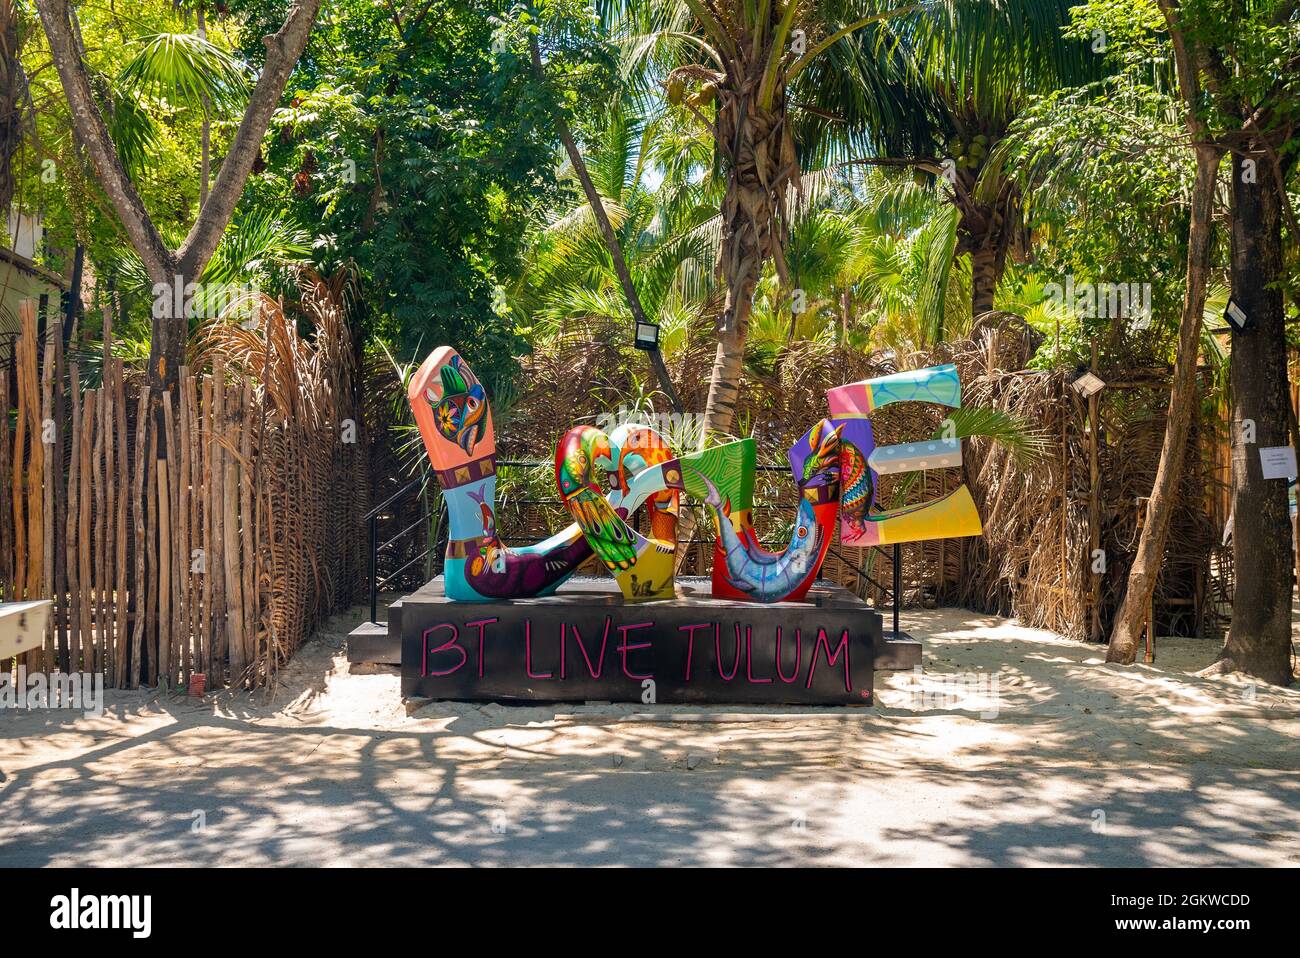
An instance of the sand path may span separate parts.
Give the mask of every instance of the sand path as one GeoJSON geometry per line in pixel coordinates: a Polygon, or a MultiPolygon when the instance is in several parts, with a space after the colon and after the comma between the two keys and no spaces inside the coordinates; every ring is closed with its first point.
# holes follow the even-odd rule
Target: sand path
{"type": "Polygon", "coordinates": [[[274,696],[223,693],[204,703],[154,692],[108,693],[106,714],[96,719],[62,711],[0,712],[0,865],[281,864],[388,864],[1297,865],[1300,854],[1300,692],[1191,674],[1214,658],[1213,642],[1163,639],[1155,666],[1107,667],[1098,648],[956,608],[908,613],[903,625],[926,643],[926,675],[878,674],[878,705],[869,709],[713,709],[606,705],[523,707],[439,703],[407,715],[393,670],[351,675],[340,651],[352,617],[339,616],[290,663],[274,696]]]}

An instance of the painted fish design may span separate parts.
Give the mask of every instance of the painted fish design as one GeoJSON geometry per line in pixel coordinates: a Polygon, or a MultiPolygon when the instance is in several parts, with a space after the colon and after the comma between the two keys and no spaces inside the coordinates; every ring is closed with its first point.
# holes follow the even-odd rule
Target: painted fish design
{"type": "Polygon", "coordinates": [[[716,487],[706,476],[697,473],[709,490],[704,503],[715,513],[729,584],[759,602],[781,601],[789,597],[815,575],[826,539],[811,502],[801,498],[789,546],[782,553],[770,553],[739,535],[733,527],[716,487]]]}

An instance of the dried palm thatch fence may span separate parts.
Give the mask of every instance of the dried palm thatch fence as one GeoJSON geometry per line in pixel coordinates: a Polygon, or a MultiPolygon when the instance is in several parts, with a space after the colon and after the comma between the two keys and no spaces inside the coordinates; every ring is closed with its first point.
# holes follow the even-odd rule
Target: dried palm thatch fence
{"type": "MultiPolygon", "coordinates": [[[[925,473],[897,504],[934,499],[963,482],[969,485],[984,519],[982,538],[910,544],[902,552],[907,601],[952,603],[1020,619],[1077,639],[1105,640],[1126,584],[1142,518],[1141,497],[1149,495],[1157,467],[1170,385],[1170,370],[1147,356],[1114,356],[1096,371],[1108,387],[1086,400],[1070,387],[1075,371],[1027,369],[1040,337],[1015,317],[1002,314],[979,323],[969,338],[909,356],[880,356],[819,341],[786,348],[767,372],[748,369],[735,431],[758,439],[760,462],[781,463],[790,444],[825,411],[825,390],[841,383],[944,362],[956,362],[963,380],[965,405],[1007,412],[1043,438],[1046,453],[1032,459],[983,438],[967,441],[962,469],[925,473]]],[[[554,423],[589,420],[629,402],[640,390],[625,350],[626,331],[597,327],[577,330],[527,359],[515,417],[498,427],[499,442],[510,458],[547,460],[556,437],[554,423]]],[[[1222,627],[1223,562],[1215,504],[1221,497],[1221,473],[1215,464],[1224,424],[1208,412],[1194,423],[1183,481],[1153,608],[1158,634],[1216,634],[1222,627]]],[[[823,573],[875,601],[890,601],[882,585],[892,581],[891,558],[881,552],[844,547],[834,542],[823,573]]],[[[767,543],[783,546],[796,503],[790,478],[772,473],[756,481],[755,525],[767,543]]],[[[933,408],[901,403],[872,416],[878,442],[891,443],[934,433],[945,413],[933,408]]],[[[672,371],[687,409],[702,410],[713,348],[704,340],[685,349],[672,371]]],[[[536,507],[500,511],[497,527],[515,539],[536,538],[554,528],[555,509],[536,507]]],[[[699,535],[683,571],[706,573],[712,556],[699,535]]],[[[887,476],[881,480],[881,503],[894,504],[899,478],[887,476]]],[[[509,475],[501,476],[509,502],[509,475]]]]}
{"type": "Polygon", "coordinates": [[[363,579],[365,557],[360,524],[368,496],[367,459],[354,412],[353,358],[338,287],[308,276],[302,283],[301,311],[315,326],[311,339],[300,337],[294,320],[269,298],[256,301],[251,323],[215,322],[202,333],[192,367],[182,368],[178,390],[157,397],[112,354],[111,318],[106,310],[102,355],[65,354],[57,323],[51,323],[45,344],[39,343],[35,310],[26,304],[12,368],[0,369],[0,396],[11,396],[9,378],[16,379],[16,421],[0,420],[0,474],[10,478],[0,495],[0,581],[6,599],[51,598],[55,604],[44,646],[25,655],[28,670],[103,671],[110,687],[178,686],[203,673],[208,684],[265,684],[311,631],[320,616],[350,604],[363,579]]]}

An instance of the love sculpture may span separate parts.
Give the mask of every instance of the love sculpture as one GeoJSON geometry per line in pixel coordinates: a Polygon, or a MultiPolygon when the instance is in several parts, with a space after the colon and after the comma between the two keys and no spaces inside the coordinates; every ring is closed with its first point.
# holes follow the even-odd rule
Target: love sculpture
{"type": "Polygon", "coordinates": [[[400,638],[404,694],[443,698],[808,703],[869,703],[873,666],[885,656],[897,665],[919,660],[919,645],[882,641],[880,616],[839,586],[815,580],[836,532],[844,545],[869,546],[981,534],[978,512],[966,486],[931,502],[883,511],[876,502],[880,476],[961,465],[961,439],[952,436],[876,447],[869,415],[892,402],[927,402],[954,409],[961,405],[960,382],[952,365],[894,374],[828,390],[828,416],[814,424],[788,451],[790,474],[799,494],[788,543],[778,552],[762,545],[752,523],[756,444],[746,438],[679,455],[650,425],[627,423],[607,433],[593,426],[573,426],[560,436],[553,461],[557,493],[574,522],[541,542],[522,546],[504,543],[496,519],[497,454],[490,403],[481,383],[457,351],[444,345],[429,355],[409,384],[408,399],[447,508],[449,535],[441,576],[389,608],[388,634],[400,638]],[[715,527],[712,580],[675,576],[679,511],[683,497],[701,503],[715,527]],[[587,561],[610,577],[573,577],[587,561]],[[649,514],[649,535],[637,530],[634,517],[643,508],[649,514]]]}

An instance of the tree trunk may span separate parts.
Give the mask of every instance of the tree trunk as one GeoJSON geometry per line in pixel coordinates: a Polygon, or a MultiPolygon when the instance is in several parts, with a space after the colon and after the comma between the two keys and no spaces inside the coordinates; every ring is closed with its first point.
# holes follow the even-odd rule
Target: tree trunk
{"type": "Polygon", "coordinates": [[[733,427],[743,365],[743,356],[754,291],[764,263],[771,254],[772,239],[769,230],[764,236],[755,225],[770,223],[770,201],[758,178],[750,150],[748,170],[732,169],[722,207],[723,231],[719,260],[726,293],[699,441],[702,449],[711,435],[729,433],[733,427]]]}
{"type": "Polygon", "coordinates": [[[12,0],[0,0],[0,209],[7,218],[15,187],[12,168],[12,159],[22,142],[26,79],[18,53],[19,40],[17,19],[12,0]]]}
{"type": "Polygon", "coordinates": [[[1186,288],[1171,395],[1160,459],[1136,554],[1128,575],[1127,588],[1114,623],[1106,660],[1130,665],[1135,659],[1142,626],[1160,572],[1173,511],[1177,503],[1190,424],[1197,405],[1196,377],[1200,340],[1212,248],[1212,218],[1220,151],[1204,144],[1196,148],[1196,171],[1192,195],[1186,271],[1186,288]]]}
{"type": "Polygon", "coordinates": [[[1234,153],[1231,222],[1231,284],[1233,299],[1248,317],[1250,328],[1233,336],[1230,370],[1233,405],[1233,546],[1236,577],[1231,627],[1219,660],[1222,669],[1243,671],[1277,685],[1291,683],[1292,534],[1285,479],[1263,480],[1259,452],[1262,447],[1289,445],[1289,400],[1286,339],[1280,279],[1282,275],[1281,202],[1271,177],[1261,176],[1257,182],[1244,182],[1243,156],[1234,153]]]}
{"type": "Polygon", "coordinates": [[[726,295],[699,441],[702,447],[710,434],[728,434],[733,427],[742,371],[743,355],[755,287],[767,260],[774,257],[780,275],[785,279],[783,209],[789,183],[797,182],[798,166],[786,116],[785,94],[779,92],[770,111],[762,109],[741,92],[724,91],[715,127],[715,142],[727,168],[727,186],[721,210],[722,226],[719,271],[726,284],[726,295]]]}
{"type": "MultiPolygon", "coordinates": [[[[635,324],[649,323],[630,275],[620,244],[568,124],[559,106],[553,100],[551,112],[559,135],[599,226],[635,324]]],[[[675,413],[684,411],[660,351],[656,348],[647,351],[653,370],[675,413]]],[[[532,66],[537,79],[544,84],[545,77],[538,44],[535,35],[530,34],[529,41],[532,66]]]]}
{"type": "MultiPolygon", "coordinates": [[[[714,362],[711,373],[700,442],[701,449],[707,443],[709,436],[727,434],[733,426],[742,371],[744,347],[751,305],[752,283],[749,292],[736,304],[737,318],[740,324],[735,330],[719,332],[714,362]]],[[[728,301],[732,295],[729,286],[728,301]]]]}
{"type": "Polygon", "coordinates": [[[177,299],[183,300],[187,283],[197,280],[218,245],[261,148],[261,143],[289,76],[305,46],[322,0],[291,0],[284,24],[276,33],[262,38],[267,52],[246,109],[208,197],[181,247],[174,252],[168,249],[125,170],[93,94],[87,69],[72,32],[67,0],[38,0],[37,4],[55,67],[68,101],[77,142],[86,150],[97,178],[156,288],[148,377],[150,385],[170,389],[177,382],[189,331],[183,309],[177,310],[177,299]]]}
{"type": "Polygon", "coordinates": [[[189,318],[185,309],[185,293],[190,283],[197,282],[198,276],[186,276],[180,272],[180,266],[169,256],[174,268],[170,282],[154,282],[150,350],[148,369],[148,383],[155,397],[155,410],[160,408],[161,396],[179,382],[179,370],[184,363],[189,331],[189,318]]]}
{"type": "Polygon", "coordinates": [[[999,278],[997,264],[998,254],[992,249],[983,247],[972,250],[972,316],[975,320],[994,309],[994,295],[999,278]]]}

